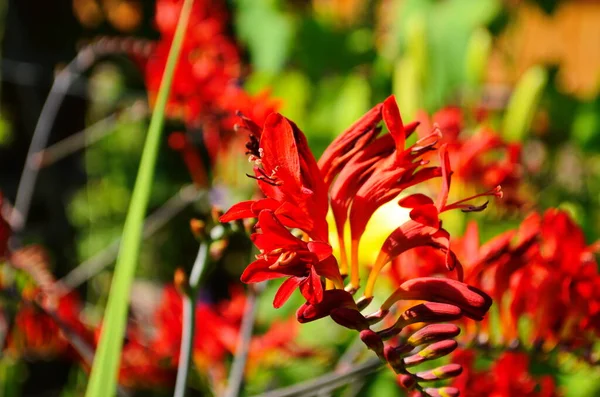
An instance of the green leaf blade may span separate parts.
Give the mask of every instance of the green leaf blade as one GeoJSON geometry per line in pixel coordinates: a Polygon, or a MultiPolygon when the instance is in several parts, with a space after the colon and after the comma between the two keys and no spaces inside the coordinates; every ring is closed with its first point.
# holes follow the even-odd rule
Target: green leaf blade
{"type": "Polygon", "coordinates": [[[149,201],[165,115],[165,110],[176,65],[178,60],[194,0],[185,0],[181,12],[176,31],[167,61],[158,94],[154,111],[151,119],[129,208],[124,227],[121,246],[116,264],[100,339],[93,364],[85,397],[110,397],[116,394],[118,379],[118,372],[127,320],[128,303],[142,241],[142,228],[149,201]]]}

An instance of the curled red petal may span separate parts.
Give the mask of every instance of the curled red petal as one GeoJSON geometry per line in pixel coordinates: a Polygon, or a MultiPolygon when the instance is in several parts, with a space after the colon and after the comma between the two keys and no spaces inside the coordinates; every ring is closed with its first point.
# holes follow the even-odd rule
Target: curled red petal
{"type": "Polygon", "coordinates": [[[274,298],[273,304],[274,308],[280,308],[289,298],[294,291],[304,280],[304,278],[292,276],[282,283],[276,294],[274,298]]]}

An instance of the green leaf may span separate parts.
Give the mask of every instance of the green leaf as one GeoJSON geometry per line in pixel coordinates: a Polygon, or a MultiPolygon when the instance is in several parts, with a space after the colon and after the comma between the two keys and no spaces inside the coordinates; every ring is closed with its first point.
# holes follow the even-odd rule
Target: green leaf
{"type": "Polygon", "coordinates": [[[101,336],[91,372],[86,397],[111,397],[115,395],[118,381],[118,371],[127,319],[128,304],[132,284],[140,252],[143,222],[148,206],[164,121],[164,114],[175,69],[179,56],[193,3],[193,0],[185,0],[160,86],[154,111],[151,119],[129,208],[123,232],[121,245],[105,313],[101,336]]]}
{"type": "Polygon", "coordinates": [[[537,109],[540,98],[548,78],[547,71],[539,66],[535,66],[526,71],[517,84],[509,103],[503,121],[502,134],[505,139],[510,142],[519,142],[523,141],[530,128],[534,116],[537,109]]]}

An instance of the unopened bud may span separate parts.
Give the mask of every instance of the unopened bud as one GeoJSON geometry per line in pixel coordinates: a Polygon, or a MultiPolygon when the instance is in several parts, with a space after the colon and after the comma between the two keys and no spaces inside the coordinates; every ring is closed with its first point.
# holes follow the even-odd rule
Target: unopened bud
{"type": "Polygon", "coordinates": [[[462,366],[458,364],[448,364],[432,370],[420,372],[415,375],[419,381],[433,381],[446,379],[458,376],[462,373],[462,366]]]}
{"type": "Polygon", "coordinates": [[[440,388],[425,388],[424,391],[425,392],[427,396],[434,397],[456,397],[460,396],[460,392],[458,388],[454,387],[442,387],[440,388]]]}
{"type": "Polygon", "coordinates": [[[188,278],[185,272],[182,268],[178,268],[175,270],[174,277],[174,284],[177,291],[182,294],[187,294],[187,293],[189,289],[188,278]]]}
{"type": "Polygon", "coordinates": [[[460,328],[453,324],[431,324],[422,328],[414,333],[408,338],[407,343],[413,346],[418,346],[429,343],[433,343],[439,341],[452,338],[460,334],[460,328]]]}
{"type": "Polygon", "coordinates": [[[224,213],[222,209],[216,206],[212,206],[211,211],[211,216],[212,218],[214,223],[216,224],[220,223],[219,218],[224,215],[224,213]]]}
{"type": "Polygon", "coordinates": [[[197,219],[192,219],[190,222],[190,228],[194,236],[198,239],[204,239],[206,235],[206,224],[204,221],[197,219]]]}
{"type": "Polygon", "coordinates": [[[405,311],[399,319],[402,328],[408,325],[421,322],[428,323],[435,323],[453,321],[460,319],[463,314],[462,310],[458,307],[450,304],[440,303],[432,303],[430,302],[417,305],[405,311]]]}
{"type": "Polygon", "coordinates": [[[397,379],[399,384],[403,387],[409,390],[411,390],[415,387],[417,382],[414,376],[413,376],[409,374],[401,374],[403,375],[399,375],[397,379]]]}
{"type": "Polygon", "coordinates": [[[360,337],[363,342],[369,349],[373,351],[381,358],[385,358],[383,351],[383,340],[373,331],[369,329],[360,332],[360,337]]]}
{"type": "Polygon", "coordinates": [[[420,364],[426,361],[433,360],[444,356],[450,353],[456,349],[458,345],[456,341],[452,339],[448,339],[431,344],[419,352],[415,354],[408,357],[404,358],[404,364],[408,367],[420,364]]]}

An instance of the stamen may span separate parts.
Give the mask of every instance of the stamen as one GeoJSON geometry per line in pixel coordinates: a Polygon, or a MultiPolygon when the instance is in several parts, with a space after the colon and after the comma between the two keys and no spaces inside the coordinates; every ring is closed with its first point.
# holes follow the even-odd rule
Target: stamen
{"type": "Polygon", "coordinates": [[[257,176],[249,175],[251,174],[246,174],[247,177],[258,180],[273,186],[280,186],[284,183],[280,181],[275,181],[271,178],[265,175],[257,176]]]}
{"type": "Polygon", "coordinates": [[[481,211],[487,207],[487,202],[483,204],[478,206],[465,204],[467,202],[474,199],[479,197],[492,196],[500,198],[504,197],[500,184],[494,188],[486,192],[475,195],[458,201],[452,204],[447,205],[443,207],[439,213],[454,209],[461,209],[465,212],[474,212],[481,211]]]}

